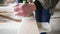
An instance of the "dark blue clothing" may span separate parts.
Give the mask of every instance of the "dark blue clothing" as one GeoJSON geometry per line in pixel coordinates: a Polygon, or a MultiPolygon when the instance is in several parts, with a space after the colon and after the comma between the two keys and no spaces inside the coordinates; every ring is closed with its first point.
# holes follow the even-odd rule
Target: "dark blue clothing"
{"type": "Polygon", "coordinates": [[[41,21],[42,17],[42,14],[43,8],[41,4],[38,0],[37,0],[33,3],[35,3],[37,9],[35,11],[35,17],[37,22],[41,22],[42,20],[41,21]]]}
{"type": "Polygon", "coordinates": [[[42,20],[42,9],[37,9],[35,12],[35,17],[37,22],[41,22],[42,20]]]}
{"type": "Polygon", "coordinates": [[[51,15],[49,11],[49,9],[43,9],[42,14],[42,22],[49,22],[50,20],[51,15]]]}
{"type": "Polygon", "coordinates": [[[37,9],[36,9],[35,13],[35,17],[37,22],[42,22],[40,23],[44,22],[47,23],[45,22],[49,22],[51,14],[50,15],[49,9],[44,9],[41,4],[38,0],[37,0],[33,3],[35,3],[37,9]]]}
{"type": "Polygon", "coordinates": [[[41,32],[43,33],[39,33],[42,34],[48,34],[45,32],[41,32]]]}
{"type": "Polygon", "coordinates": [[[50,20],[51,15],[49,11],[49,9],[39,9],[35,11],[35,15],[37,23],[38,22],[49,22],[50,20]]]}

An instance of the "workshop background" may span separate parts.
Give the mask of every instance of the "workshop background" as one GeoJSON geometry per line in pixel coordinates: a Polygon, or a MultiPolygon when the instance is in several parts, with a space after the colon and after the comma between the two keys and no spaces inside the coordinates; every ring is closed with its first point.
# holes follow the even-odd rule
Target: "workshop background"
{"type": "MultiPolygon", "coordinates": [[[[6,18],[4,18],[0,16],[0,34],[17,34],[20,24],[21,23],[14,21],[16,20],[20,20],[21,18],[22,17],[16,16],[14,14],[13,6],[16,5],[16,4],[17,3],[12,0],[12,2],[10,2],[10,3],[6,1],[7,2],[2,2],[0,5],[0,14],[2,14],[6,16],[9,16],[11,18],[12,16],[12,19],[6,18]]],[[[60,34],[60,2],[59,2],[56,7],[54,11],[54,14],[51,18],[50,23],[52,27],[52,31],[51,32],[47,32],[47,34],[60,34]]]]}

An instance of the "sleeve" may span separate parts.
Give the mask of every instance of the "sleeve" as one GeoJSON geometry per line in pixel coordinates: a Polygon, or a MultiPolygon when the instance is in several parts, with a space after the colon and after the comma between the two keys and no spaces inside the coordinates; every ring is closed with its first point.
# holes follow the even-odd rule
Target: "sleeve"
{"type": "Polygon", "coordinates": [[[56,7],[56,6],[59,1],[60,0],[38,0],[41,4],[43,7],[44,8],[48,9],[46,8],[52,8],[56,7]]]}
{"type": "Polygon", "coordinates": [[[51,4],[52,2],[51,6],[52,4],[51,8],[54,9],[58,3],[60,1],[58,0],[51,0],[51,4]]]}

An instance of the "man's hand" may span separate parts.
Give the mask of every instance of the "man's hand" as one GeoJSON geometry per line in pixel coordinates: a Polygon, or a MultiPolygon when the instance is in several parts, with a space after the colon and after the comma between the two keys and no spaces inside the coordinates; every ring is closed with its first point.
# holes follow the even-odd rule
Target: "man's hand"
{"type": "Polygon", "coordinates": [[[14,7],[15,12],[17,12],[16,16],[17,15],[22,16],[26,16],[30,14],[34,11],[36,10],[36,8],[34,4],[33,3],[29,4],[19,3],[21,4],[18,4],[15,6],[14,7]]]}

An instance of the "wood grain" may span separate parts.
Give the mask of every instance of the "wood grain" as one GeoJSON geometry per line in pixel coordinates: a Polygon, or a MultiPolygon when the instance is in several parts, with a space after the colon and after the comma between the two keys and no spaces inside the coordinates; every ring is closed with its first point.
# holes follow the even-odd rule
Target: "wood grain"
{"type": "Polygon", "coordinates": [[[18,22],[21,22],[21,20],[15,19],[8,16],[2,15],[0,13],[0,17],[11,20],[18,22]]]}

